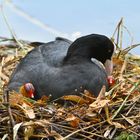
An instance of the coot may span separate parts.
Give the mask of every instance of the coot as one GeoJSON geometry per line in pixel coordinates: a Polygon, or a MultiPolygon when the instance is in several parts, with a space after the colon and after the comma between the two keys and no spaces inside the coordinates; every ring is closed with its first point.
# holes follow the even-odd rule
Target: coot
{"type": "Polygon", "coordinates": [[[26,83],[32,83],[35,89],[35,100],[43,96],[41,95],[52,95],[52,99],[58,98],[64,95],[73,94],[77,94],[76,90],[77,91],[86,89],[92,92],[96,97],[104,84],[108,90],[107,76],[107,72],[109,76],[110,69],[106,71],[103,67],[99,62],[99,61],[104,64],[109,60],[111,60],[112,55],[114,50],[114,46],[110,39],[103,35],[93,34],[85,36],[79,38],[73,42],[69,40],[59,37],[54,41],[41,45],[37,47],[31,51],[24,57],[16,68],[11,77],[8,87],[10,90],[14,90],[18,91],[20,86],[24,85],[26,83]]]}

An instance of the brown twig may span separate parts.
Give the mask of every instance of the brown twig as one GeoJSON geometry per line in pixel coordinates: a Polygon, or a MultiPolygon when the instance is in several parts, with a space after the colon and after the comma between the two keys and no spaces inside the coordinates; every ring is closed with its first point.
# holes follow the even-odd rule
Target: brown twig
{"type": "MultiPolygon", "coordinates": [[[[9,115],[11,126],[11,128],[13,128],[15,124],[15,123],[12,113],[9,102],[9,90],[7,89],[6,88],[4,94],[5,98],[4,96],[5,100],[4,98],[5,102],[6,107],[7,105],[7,110],[9,115]]],[[[11,131],[11,130],[12,129],[8,130],[11,131]]],[[[12,133],[13,135],[13,130],[12,133]]]]}

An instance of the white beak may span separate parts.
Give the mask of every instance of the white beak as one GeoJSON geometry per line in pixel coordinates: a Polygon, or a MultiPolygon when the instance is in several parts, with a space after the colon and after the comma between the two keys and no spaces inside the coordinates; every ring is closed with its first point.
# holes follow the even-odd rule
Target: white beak
{"type": "Polygon", "coordinates": [[[104,64],[106,71],[108,76],[111,76],[113,69],[113,65],[112,60],[107,59],[105,63],[104,64]]]}

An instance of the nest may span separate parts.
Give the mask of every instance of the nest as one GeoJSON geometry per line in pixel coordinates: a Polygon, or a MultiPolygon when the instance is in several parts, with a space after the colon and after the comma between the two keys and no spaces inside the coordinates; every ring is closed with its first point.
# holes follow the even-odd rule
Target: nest
{"type": "Polygon", "coordinates": [[[140,57],[133,55],[129,54],[128,51],[129,48],[125,49],[118,48],[116,53],[114,54],[113,59],[114,66],[113,75],[115,79],[115,84],[111,86],[109,91],[105,93],[105,97],[102,96],[105,92],[103,87],[97,98],[93,98],[88,91],[83,92],[81,97],[74,96],[72,95],[64,98],[69,101],[70,105],[64,106],[58,103],[49,102],[46,96],[37,101],[27,98],[18,93],[13,92],[9,93],[6,89],[7,84],[9,80],[11,73],[18,63],[22,57],[24,57],[26,53],[32,49],[33,47],[29,45],[24,42],[22,47],[19,47],[19,44],[14,42],[15,41],[10,41],[10,45],[1,45],[0,54],[0,76],[1,80],[0,97],[0,138],[8,140],[14,139],[25,140],[51,139],[62,140],[66,139],[71,140],[82,140],[90,140],[97,139],[95,140],[110,139],[121,140],[130,139],[135,140],[140,139],[140,66],[140,57]]]}

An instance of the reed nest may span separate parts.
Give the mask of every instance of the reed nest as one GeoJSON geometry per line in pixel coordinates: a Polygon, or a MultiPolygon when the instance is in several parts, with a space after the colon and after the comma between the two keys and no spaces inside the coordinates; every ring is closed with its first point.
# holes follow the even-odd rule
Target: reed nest
{"type": "Polygon", "coordinates": [[[113,59],[114,66],[113,75],[115,79],[115,84],[111,86],[109,91],[105,92],[103,87],[97,98],[92,97],[88,91],[81,93],[82,97],[69,96],[65,98],[71,105],[64,106],[58,103],[49,102],[47,97],[43,97],[37,101],[27,98],[23,96],[19,93],[13,92],[8,92],[6,87],[12,72],[16,66],[20,61],[20,59],[26,55],[26,53],[33,49],[29,42],[23,41],[17,41],[4,38],[1,38],[1,42],[5,42],[0,44],[0,82],[1,86],[0,91],[0,138],[3,140],[21,140],[23,139],[28,140],[35,139],[33,140],[39,139],[43,140],[48,139],[65,140],[63,139],[74,140],[94,140],[92,139],[100,140],[104,139],[127,140],[140,140],[140,57],[129,53],[129,50],[138,45],[131,45],[130,47],[123,49],[120,46],[119,40],[121,40],[119,32],[121,32],[120,29],[120,21],[117,28],[118,33],[116,39],[112,38],[117,47],[117,49],[114,54],[113,59]],[[101,96],[105,93],[105,97],[101,96]],[[116,44],[115,40],[118,41],[116,44]]]}

